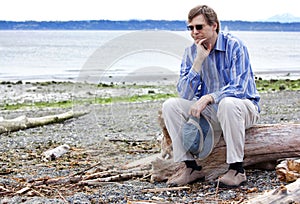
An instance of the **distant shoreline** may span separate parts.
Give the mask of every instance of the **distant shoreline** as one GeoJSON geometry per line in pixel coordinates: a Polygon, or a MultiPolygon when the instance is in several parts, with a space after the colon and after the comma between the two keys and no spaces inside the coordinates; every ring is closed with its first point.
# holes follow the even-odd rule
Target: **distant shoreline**
{"type": "Polygon", "coordinates": [[[294,70],[292,71],[265,71],[255,72],[254,75],[263,79],[269,80],[270,79],[287,79],[296,80],[300,79],[300,70],[294,70]]]}
{"type": "MultiPolygon", "coordinates": [[[[169,21],[167,20],[135,20],[121,21],[99,20],[71,21],[8,21],[0,20],[0,30],[160,30],[181,31],[186,29],[186,21],[180,20],[169,21]]],[[[292,32],[300,32],[300,22],[282,23],[278,22],[250,21],[221,21],[221,30],[240,31],[269,31],[292,32]]]]}
{"type": "MultiPolygon", "coordinates": [[[[132,83],[136,82],[142,84],[154,83],[158,82],[162,84],[174,84],[179,76],[175,74],[165,74],[160,76],[149,75],[139,76],[122,75],[118,76],[104,76],[94,77],[89,76],[86,78],[91,78],[93,82],[97,81],[100,83],[118,83],[127,82],[132,83]]],[[[16,82],[20,81],[25,82],[47,82],[51,81],[56,82],[83,82],[86,80],[79,79],[79,75],[77,76],[64,77],[48,75],[37,78],[34,76],[27,76],[23,78],[22,77],[18,78],[9,77],[0,77],[0,82],[16,82]]],[[[264,71],[254,72],[254,76],[258,79],[268,80],[273,79],[282,80],[286,79],[293,80],[300,80],[300,68],[299,70],[295,70],[273,71],[264,71]]],[[[89,83],[89,81],[85,81],[89,83]]]]}

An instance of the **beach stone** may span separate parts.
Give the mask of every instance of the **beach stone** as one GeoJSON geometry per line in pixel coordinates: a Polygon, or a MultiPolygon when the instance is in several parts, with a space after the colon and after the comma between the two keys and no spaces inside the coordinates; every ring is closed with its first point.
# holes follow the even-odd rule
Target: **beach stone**
{"type": "MultiPolygon", "coordinates": [[[[165,100],[157,100],[144,102],[105,104],[74,104],[73,108],[82,110],[91,110],[89,114],[62,122],[0,135],[1,140],[0,147],[0,163],[6,169],[16,169],[11,174],[0,176],[0,185],[17,187],[19,178],[28,182],[34,179],[46,177],[52,178],[69,175],[78,172],[92,164],[100,162],[108,166],[120,166],[125,163],[149,156],[149,153],[129,153],[129,150],[152,150],[156,147],[159,152],[159,143],[157,139],[162,133],[157,121],[158,112],[165,100]],[[47,163],[41,163],[41,152],[64,144],[70,145],[70,151],[61,158],[47,163]],[[72,162],[71,166],[65,166],[72,162]]],[[[242,188],[231,190],[222,190],[216,195],[215,182],[196,183],[188,186],[192,189],[188,191],[149,193],[142,193],[142,189],[161,188],[167,187],[166,182],[159,182],[153,183],[137,180],[109,183],[103,185],[88,193],[84,192],[76,192],[72,195],[65,196],[68,202],[73,203],[128,203],[128,201],[151,199],[156,196],[162,198],[171,203],[182,203],[202,201],[206,199],[209,203],[211,198],[216,198],[223,201],[232,202],[243,196],[247,199],[249,189],[257,188],[257,193],[273,189],[281,185],[277,179],[275,171],[247,170],[248,184],[242,188]]],[[[93,95],[98,89],[88,84],[51,83],[43,85],[31,84],[13,85],[8,90],[6,85],[0,85],[0,92],[3,96],[0,100],[0,104],[7,102],[11,103],[15,102],[9,97],[14,96],[16,101],[21,101],[22,97],[15,97],[27,90],[36,90],[27,92],[34,98],[36,93],[44,93],[43,102],[50,100],[67,100],[73,97],[82,98],[94,98],[97,94],[103,96],[106,91],[116,95],[124,94],[148,93],[149,88],[143,89],[131,89],[127,91],[113,87],[100,87],[99,93],[93,95]],[[67,94],[60,94],[61,92],[72,93],[75,89],[77,95],[67,94]],[[37,86],[42,88],[32,88],[37,86]]],[[[261,116],[259,123],[264,124],[273,123],[300,122],[300,91],[293,91],[284,90],[272,92],[261,92],[261,116]]],[[[27,109],[9,110],[0,110],[1,118],[13,118],[23,115],[30,117],[38,117],[66,112],[72,108],[49,107],[37,108],[33,107],[27,109]]],[[[0,204],[5,203],[64,203],[62,199],[35,197],[28,197],[24,195],[0,198],[0,204]]],[[[155,93],[170,93],[170,87],[166,89],[159,87],[154,89],[155,93]]]]}

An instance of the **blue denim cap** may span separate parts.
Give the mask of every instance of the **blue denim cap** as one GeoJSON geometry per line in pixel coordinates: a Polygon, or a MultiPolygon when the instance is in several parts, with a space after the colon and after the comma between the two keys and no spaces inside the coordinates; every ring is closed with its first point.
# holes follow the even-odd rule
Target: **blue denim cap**
{"type": "Polygon", "coordinates": [[[187,152],[189,152],[197,158],[202,159],[206,158],[211,152],[213,148],[214,144],[214,135],[212,127],[210,123],[207,119],[206,117],[201,114],[199,118],[193,117],[191,116],[186,123],[185,122],[182,129],[183,145],[184,147],[187,152]]]}

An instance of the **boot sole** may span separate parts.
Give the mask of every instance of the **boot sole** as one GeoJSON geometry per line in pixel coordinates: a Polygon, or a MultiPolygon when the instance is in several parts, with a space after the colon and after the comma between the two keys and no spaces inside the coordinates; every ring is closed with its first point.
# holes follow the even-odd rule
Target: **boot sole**
{"type": "MultiPolygon", "coordinates": [[[[247,181],[244,181],[242,182],[238,185],[227,185],[223,183],[220,182],[219,184],[219,188],[227,188],[228,189],[237,188],[241,186],[243,186],[247,184],[247,181]]],[[[216,183],[216,188],[218,184],[219,183],[216,183]]]]}
{"type": "Polygon", "coordinates": [[[169,183],[168,186],[170,187],[174,187],[183,186],[189,184],[193,184],[199,182],[204,182],[205,181],[205,177],[200,177],[202,178],[199,178],[193,181],[186,184],[179,185],[175,183],[169,183]]]}

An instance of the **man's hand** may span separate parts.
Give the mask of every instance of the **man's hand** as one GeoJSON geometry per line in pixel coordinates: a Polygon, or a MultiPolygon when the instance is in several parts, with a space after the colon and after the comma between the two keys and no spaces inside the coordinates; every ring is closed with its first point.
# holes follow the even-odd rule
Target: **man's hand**
{"type": "Polygon", "coordinates": [[[202,39],[198,42],[196,42],[197,48],[197,55],[196,57],[192,68],[197,72],[200,73],[203,61],[206,59],[210,52],[212,48],[212,45],[210,44],[207,45],[205,44],[204,43],[206,39],[207,38],[203,39],[202,39]]]}
{"type": "Polygon", "coordinates": [[[210,95],[205,95],[203,96],[197,101],[192,105],[189,111],[189,115],[191,115],[195,117],[200,118],[200,113],[205,109],[207,105],[214,102],[214,100],[212,96],[210,95]]]}

